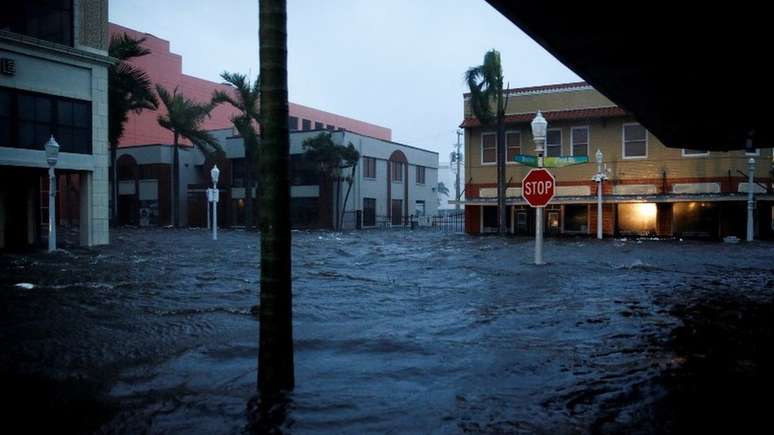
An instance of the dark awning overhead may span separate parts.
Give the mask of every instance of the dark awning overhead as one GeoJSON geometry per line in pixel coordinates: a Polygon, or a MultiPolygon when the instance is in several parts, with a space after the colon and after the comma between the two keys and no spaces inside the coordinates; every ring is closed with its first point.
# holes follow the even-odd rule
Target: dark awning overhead
{"type": "Polygon", "coordinates": [[[751,147],[774,147],[774,123],[771,118],[774,95],[771,83],[774,79],[770,65],[774,53],[767,30],[771,26],[765,3],[742,2],[730,3],[691,3],[692,7],[680,6],[680,2],[637,2],[633,3],[524,1],[518,0],[486,0],[578,75],[634,116],[667,146],[717,150],[742,149],[751,138],[751,147]]]}

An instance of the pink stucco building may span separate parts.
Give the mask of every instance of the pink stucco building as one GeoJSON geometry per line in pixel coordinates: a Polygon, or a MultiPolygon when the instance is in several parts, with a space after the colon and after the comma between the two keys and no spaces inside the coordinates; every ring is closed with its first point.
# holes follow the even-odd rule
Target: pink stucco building
{"type": "MultiPolygon", "coordinates": [[[[135,59],[132,63],[145,71],[153,82],[171,90],[176,87],[187,97],[200,101],[208,101],[216,89],[229,89],[224,85],[184,74],[182,70],[182,57],[170,51],[170,42],[152,35],[115,24],[109,23],[109,34],[126,33],[133,38],[145,38],[144,45],[151,50],[151,54],[135,59]]],[[[290,103],[289,110],[291,129],[301,130],[326,128],[333,129],[344,129],[357,133],[385,140],[391,140],[391,129],[298,104],[290,103]]],[[[171,132],[160,127],[157,122],[157,112],[145,111],[138,115],[131,112],[119,147],[172,142],[171,132]]],[[[228,105],[220,105],[212,112],[212,116],[204,122],[204,128],[208,130],[231,128],[230,118],[236,111],[228,105]]]]}

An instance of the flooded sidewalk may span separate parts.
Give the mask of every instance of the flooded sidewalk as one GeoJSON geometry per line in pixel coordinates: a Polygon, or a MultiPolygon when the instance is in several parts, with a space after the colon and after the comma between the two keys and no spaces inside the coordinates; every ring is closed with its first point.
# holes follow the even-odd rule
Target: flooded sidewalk
{"type": "MultiPolygon", "coordinates": [[[[570,239],[548,240],[545,247],[546,267],[532,266],[533,242],[527,238],[474,237],[421,231],[352,232],[293,232],[294,326],[297,383],[280,430],[293,433],[590,433],[670,433],[720,425],[752,425],[765,420],[765,402],[754,400],[758,393],[771,392],[774,332],[774,245],[762,242],[735,245],[703,242],[570,239]]],[[[60,432],[137,433],[243,433],[247,424],[246,408],[256,386],[259,235],[251,232],[223,231],[214,243],[205,230],[125,229],[111,233],[111,246],[23,256],[0,255],[0,373],[9,403],[3,406],[6,421],[25,421],[29,429],[57,427],[60,432]]]]}

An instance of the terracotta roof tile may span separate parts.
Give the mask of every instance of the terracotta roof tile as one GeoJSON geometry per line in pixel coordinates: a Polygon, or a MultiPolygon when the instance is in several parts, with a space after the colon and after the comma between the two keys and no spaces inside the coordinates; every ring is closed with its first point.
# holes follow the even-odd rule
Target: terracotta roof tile
{"type": "MultiPolygon", "coordinates": [[[[506,93],[511,94],[551,91],[581,87],[590,86],[587,82],[583,81],[575,82],[555,84],[544,85],[528,87],[514,88],[510,88],[506,90],[506,93]]],[[[470,92],[462,94],[466,97],[471,96],[470,92]]]]}
{"type": "MultiPolygon", "coordinates": [[[[628,113],[623,109],[615,105],[610,107],[594,108],[543,112],[543,115],[549,123],[552,121],[597,118],[603,118],[628,116],[628,113]]],[[[506,124],[522,123],[531,122],[536,113],[525,113],[523,114],[507,115],[505,119],[506,124]]],[[[460,126],[462,128],[479,127],[482,125],[476,117],[466,117],[460,126]]]]}

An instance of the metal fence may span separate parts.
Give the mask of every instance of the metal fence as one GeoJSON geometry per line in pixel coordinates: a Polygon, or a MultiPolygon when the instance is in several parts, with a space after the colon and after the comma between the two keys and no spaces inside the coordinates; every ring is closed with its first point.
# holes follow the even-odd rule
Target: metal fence
{"type": "Polygon", "coordinates": [[[401,215],[402,216],[372,215],[370,216],[364,215],[358,212],[348,212],[344,214],[342,222],[342,228],[346,230],[352,229],[377,230],[387,231],[390,230],[422,230],[460,233],[464,232],[465,227],[464,212],[459,211],[431,216],[401,215]]]}
{"type": "Polygon", "coordinates": [[[464,211],[456,211],[453,213],[447,213],[438,215],[432,217],[431,228],[436,231],[446,232],[463,233],[465,230],[465,216],[464,211]]]}

